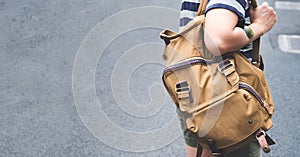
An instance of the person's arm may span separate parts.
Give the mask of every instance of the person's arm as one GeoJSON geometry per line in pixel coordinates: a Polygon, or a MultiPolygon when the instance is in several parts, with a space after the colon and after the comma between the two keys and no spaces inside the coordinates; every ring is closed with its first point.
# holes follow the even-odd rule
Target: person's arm
{"type": "Polygon", "coordinates": [[[253,41],[267,32],[271,29],[277,20],[276,12],[270,7],[269,7],[267,3],[263,3],[262,5],[257,7],[255,10],[251,10],[251,15],[253,18],[253,23],[249,27],[254,31],[254,35],[250,40],[247,36],[245,32],[242,28],[236,27],[237,22],[238,18],[237,14],[229,10],[220,8],[212,9],[208,11],[206,15],[205,26],[205,43],[208,49],[213,55],[217,56],[228,52],[232,52],[238,50],[247,44],[253,41]]]}

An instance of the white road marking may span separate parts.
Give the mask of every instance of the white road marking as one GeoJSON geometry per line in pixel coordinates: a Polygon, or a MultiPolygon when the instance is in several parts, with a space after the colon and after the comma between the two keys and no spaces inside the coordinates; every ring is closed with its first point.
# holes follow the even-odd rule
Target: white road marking
{"type": "Polygon", "coordinates": [[[298,35],[279,35],[278,38],[278,44],[281,51],[289,53],[295,53],[300,54],[300,36],[298,35]]]}
{"type": "Polygon", "coordinates": [[[276,1],[275,4],[275,8],[280,9],[295,10],[300,10],[300,2],[296,2],[284,1],[276,1]]]}

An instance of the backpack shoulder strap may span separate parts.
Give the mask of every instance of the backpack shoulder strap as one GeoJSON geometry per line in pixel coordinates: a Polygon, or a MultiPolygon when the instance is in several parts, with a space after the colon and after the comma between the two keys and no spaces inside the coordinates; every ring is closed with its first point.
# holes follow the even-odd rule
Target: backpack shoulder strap
{"type": "MultiPolygon", "coordinates": [[[[258,38],[254,41],[253,42],[253,50],[252,61],[253,59],[252,63],[258,67],[260,67],[260,49],[259,51],[260,47],[260,37],[258,38]]],[[[251,0],[251,4],[253,8],[256,8],[257,6],[257,1],[255,0],[251,0]]],[[[252,23],[252,18],[251,21],[252,23]]]]}
{"type": "Polygon", "coordinates": [[[199,16],[204,14],[205,12],[208,1],[209,0],[201,0],[200,4],[199,5],[198,10],[196,15],[199,16]]]}

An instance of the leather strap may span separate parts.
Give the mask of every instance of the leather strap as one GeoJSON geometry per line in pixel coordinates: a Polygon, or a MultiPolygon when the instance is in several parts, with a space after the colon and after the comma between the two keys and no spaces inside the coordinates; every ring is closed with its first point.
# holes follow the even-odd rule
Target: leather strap
{"type": "MultiPolygon", "coordinates": [[[[258,67],[260,67],[260,37],[259,37],[254,41],[253,42],[253,52],[252,59],[252,63],[258,67]]],[[[258,5],[257,6],[257,1],[255,0],[251,0],[251,6],[255,9],[258,5]]],[[[252,22],[252,18],[251,20],[250,18],[251,22],[252,22]]],[[[249,17],[251,18],[251,16],[249,17]]]]}
{"type": "Polygon", "coordinates": [[[196,157],[201,157],[203,148],[202,148],[200,144],[198,142],[197,147],[197,153],[196,157]]]}
{"type": "MultiPolygon", "coordinates": [[[[178,33],[170,35],[166,35],[166,33],[170,30],[167,30],[163,32],[160,33],[160,38],[164,40],[166,45],[168,45],[170,42],[170,40],[177,38],[189,31],[203,22],[205,18],[203,16],[202,20],[198,20],[198,22],[196,22],[191,26],[189,28],[185,29],[182,31],[178,33]]],[[[209,0],[202,0],[202,2],[200,2],[197,12],[196,16],[199,16],[204,14],[205,12],[208,1],[209,0]]]]}
{"type": "Polygon", "coordinates": [[[197,13],[196,15],[199,16],[204,14],[206,9],[206,6],[208,2],[208,0],[202,0],[202,2],[200,2],[197,13]]]}
{"type": "Polygon", "coordinates": [[[224,157],[223,153],[219,150],[217,148],[215,141],[214,141],[211,139],[210,139],[207,141],[213,156],[216,157],[224,157]]]}
{"type": "Polygon", "coordinates": [[[266,134],[264,130],[260,129],[256,132],[256,138],[258,141],[261,148],[265,153],[269,153],[271,150],[269,146],[270,145],[272,145],[276,143],[266,134]]]}
{"type": "Polygon", "coordinates": [[[225,61],[220,62],[218,66],[218,70],[222,73],[223,73],[227,80],[230,84],[231,86],[235,86],[239,81],[239,76],[237,72],[236,71],[235,67],[234,62],[228,59],[223,60],[225,61]]]}

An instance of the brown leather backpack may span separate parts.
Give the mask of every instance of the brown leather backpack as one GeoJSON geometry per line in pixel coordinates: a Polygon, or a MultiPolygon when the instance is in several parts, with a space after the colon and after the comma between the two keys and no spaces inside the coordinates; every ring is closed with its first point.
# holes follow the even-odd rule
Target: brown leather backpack
{"type": "Polygon", "coordinates": [[[195,134],[195,138],[202,147],[210,148],[214,154],[222,152],[229,152],[239,148],[251,141],[257,139],[265,152],[271,151],[268,145],[275,143],[264,133],[272,127],[272,122],[271,118],[274,111],[274,106],[270,90],[263,71],[255,65],[248,61],[241,53],[237,52],[230,53],[222,56],[213,56],[206,48],[204,41],[204,27],[205,17],[203,14],[207,1],[205,0],[199,5],[198,14],[193,21],[189,22],[181,32],[177,33],[169,30],[165,30],[161,32],[160,37],[165,41],[166,45],[164,53],[164,58],[168,61],[162,77],[165,86],[170,96],[183,115],[186,128],[195,134]]]}

